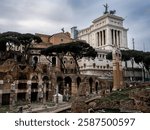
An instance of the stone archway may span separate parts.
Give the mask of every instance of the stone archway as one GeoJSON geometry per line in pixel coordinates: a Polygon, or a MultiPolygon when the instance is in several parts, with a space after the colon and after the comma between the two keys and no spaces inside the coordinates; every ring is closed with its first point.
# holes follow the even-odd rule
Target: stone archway
{"type": "Polygon", "coordinates": [[[50,93],[49,89],[50,91],[51,89],[51,87],[49,83],[50,80],[48,76],[46,74],[45,77],[44,75],[42,79],[43,81],[43,86],[46,88],[43,88],[44,97],[46,100],[47,101],[48,101],[50,96],[51,96],[50,93]]]}
{"type": "Polygon", "coordinates": [[[27,80],[27,74],[22,72],[20,72],[19,75],[19,80],[27,80]]]}
{"type": "Polygon", "coordinates": [[[81,82],[81,78],[79,77],[78,76],[76,80],[77,84],[77,88],[78,90],[81,82]]]}
{"type": "Polygon", "coordinates": [[[64,80],[65,82],[65,88],[68,94],[71,96],[72,92],[71,93],[72,87],[71,89],[72,85],[72,80],[68,75],[67,78],[66,76],[64,80]]]}
{"type": "Polygon", "coordinates": [[[39,76],[35,75],[30,79],[33,81],[38,81],[38,77],[39,76]]]}
{"type": "Polygon", "coordinates": [[[64,78],[65,86],[64,91],[65,97],[66,95],[66,100],[69,100],[72,94],[72,79],[68,76],[64,78]]]}
{"type": "Polygon", "coordinates": [[[31,83],[31,102],[36,102],[38,99],[38,83],[31,83]]]}
{"type": "MultiPolygon", "coordinates": [[[[62,95],[64,94],[64,89],[63,82],[63,78],[59,76],[58,78],[57,76],[57,81],[58,89],[58,93],[62,95]]],[[[56,89],[57,89],[57,88],[56,87],[56,89]]]]}
{"type": "Polygon", "coordinates": [[[38,57],[36,56],[34,56],[33,59],[33,65],[34,71],[36,69],[38,61],[38,57]]]}

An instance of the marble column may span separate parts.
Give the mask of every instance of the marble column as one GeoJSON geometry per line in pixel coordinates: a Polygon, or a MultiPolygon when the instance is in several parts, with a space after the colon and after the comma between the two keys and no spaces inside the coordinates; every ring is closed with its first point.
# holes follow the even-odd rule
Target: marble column
{"type": "Polygon", "coordinates": [[[115,30],[113,30],[113,40],[114,46],[116,46],[115,37],[115,30]]]}
{"type": "Polygon", "coordinates": [[[102,47],[102,31],[98,32],[100,33],[100,44],[102,47]]]}
{"type": "Polygon", "coordinates": [[[111,33],[111,29],[107,29],[107,33],[106,40],[107,38],[106,44],[108,45],[112,45],[112,40],[111,33]]]}
{"type": "Polygon", "coordinates": [[[99,36],[99,32],[97,32],[97,39],[96,37],[97,41],[98,48],[100,45],[100,41],[99,43],[100,39],[99,36]]]}
{"type": "Polygon", "coordinates": [[[118,42],[119,44],[118,32],[116,29],[116,46],[119,47],[119,45],[118,42]]]}
{"type": "Polygon", "coordinates": [[[122,31],[120,31],[120,48],[122,45],[122,31]]]}
{"type": "Polygon", "coordinates": [[[104,31],[102,31],[102,47],[104,44],[104,31]]]}
{"type": "Polygon", "coordinates": [[[118,31],[118,45],[120,49],[120,31],[118,31]]]}

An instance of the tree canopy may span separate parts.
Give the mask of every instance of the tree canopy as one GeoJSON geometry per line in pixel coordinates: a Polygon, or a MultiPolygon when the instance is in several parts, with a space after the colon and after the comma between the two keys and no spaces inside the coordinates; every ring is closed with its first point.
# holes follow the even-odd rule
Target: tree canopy
{"type": "Polygon", "coordinates": [[[20,47],[19,46],[21,45],[25,47],[21,48],[23,49],[23,51],[22,55],[25,57],[26,57],[25,54],[26,56],[28,52],[27,52],[29,48],[30,48],[33,41],[36,43],[40,43],[42,41],[41,38],[32,34],[27,33],[25,34],[20,33],[16,32],[12,32],[8,31],[10,32],[5,32],[0,34],[0,52],[3,52],[4,55],[7,55],[5,54],[9,55],[9,53],[12,53],[12,50],[14,54],[15,53],[13,49],[15,45],[16,46],[20,47]]]}
{"type": "MultiPolygon", "coordinates": [[[[65,43],[57,45],[53,45],[47,48],[42,50],[41,53],[42,54],[48,56],[57,56],[60,60],[63,65],[62,60],[64,55],[65,56],[66,54],[70,54],[73,57],[77,67],[78,73],[79,71],[78,60],[84,57],[86,57],[94,59],[97,55],[97,53],[93,47],[92,47],[87,43],[83,41],[72,41],[74,42],[65,43]]],[[[63,66],[65,67],[64,64],[63,66]]]]}
{"type": "MultiPolygon", "coordinates": [[[[135,63],[140,64],[141,62],[148,71],[149,71],[150,65],[150,52],[146,52],[135,50],[121,50],[122,56],[122,60],[125,61],[132,60],[130,59],[134,58],[135,63]]],[[[112,60],[112,53],[108,53],[106,57],[107,59],[112,60]]]]}

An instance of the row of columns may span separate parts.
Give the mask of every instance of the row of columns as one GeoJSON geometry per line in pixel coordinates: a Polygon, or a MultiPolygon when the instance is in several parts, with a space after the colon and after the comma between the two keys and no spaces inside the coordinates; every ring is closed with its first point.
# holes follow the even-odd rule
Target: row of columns
{"type": "Polygon", "coordinates": [[[97,32],[97,42],[98,46],[102,46],[106,44],[106,30],[101,30],[103,31],[97,32]]]}
{"type": "Polygon", "coordinates": [[[118,47],[120,47],[121,41],[121,31],[116,30],[112,29],[111,30],[111,35],[112,45],[114,45],[118,47]]]}
{"type": "Polygon", "coordinates": [[[122,35],[121,31],[113,29],[109,29],[107,30],[103,30],[96,33],[97,45],[99,46],[97,47],[102,46],[107,44],[111,44],[114,45],[118,47],[120,47],[120,45],[122,41],[121,42],[122,38],[121,39],[122,35]],[[107,39],[107,41],[106,41],[106,37],[107,39]],[[107,42],[108,42],[109,43],[105,43],[107,42]]]}

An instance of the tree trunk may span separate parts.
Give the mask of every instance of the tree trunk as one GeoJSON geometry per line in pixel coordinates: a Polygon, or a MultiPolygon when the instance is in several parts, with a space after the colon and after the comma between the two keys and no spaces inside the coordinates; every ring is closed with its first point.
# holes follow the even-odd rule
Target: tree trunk
{"type": "Polygon", "coordinates": [[[79,64],[78,64],[76,56],[71,53],[70,53],[74,60],[76,65],[77,73],[80,74],[79,64]]]}

